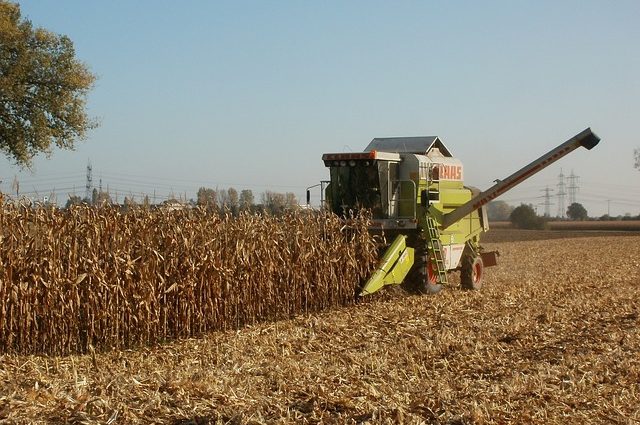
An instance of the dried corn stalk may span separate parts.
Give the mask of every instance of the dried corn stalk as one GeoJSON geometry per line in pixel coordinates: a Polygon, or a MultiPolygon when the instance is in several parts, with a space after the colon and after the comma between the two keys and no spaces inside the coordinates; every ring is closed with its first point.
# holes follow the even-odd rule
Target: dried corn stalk
{"type": "Polygon", "coordinates": [[[198,209],[177,211],[135,209],[125,213],[116,208],[77,207],[67,210],[7,206],[0,207],[0,352],[63,354],[87,351],[91,345],[97,349],[121,348],[198,335],[209,331],[232,328],[260,321],[284,319],[296,314],[352,303],[357,286],[369,273],[375,262],[375,246],[366,229],[366,219],[354,219],[346,232],[343,222],[331,215],[302,213],[278,217],[252,215],[222,216],[198,209]]]}

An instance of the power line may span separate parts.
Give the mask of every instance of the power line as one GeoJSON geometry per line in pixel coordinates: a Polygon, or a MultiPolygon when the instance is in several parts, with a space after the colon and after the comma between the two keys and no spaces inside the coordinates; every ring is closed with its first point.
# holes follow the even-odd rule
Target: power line
{"type": "Polygon", "coordinates": [[[565,199],[566,193],[565,175],[563,174],[562,168],[558,177],[558,190],[557,194],[558,198],[558,212],[557,217],[564,218],[566,217],[565,199]]]}
{"type": "Polygon", "coordinates": [[[579,189],[579,188],[577,184],[579,177],[580,176],[575,175],[573,171],[573,169],[570,174],[567,178],[568,182],[567,190],[568,188],[569,201],[569,205],[570,205],[577,202],[576,199],[576,195],[579,189]]]}
{"type": "Polygon", "coordinates": [[[554,190],[547,187],[542,191],[545,192],[544,197],[544,201],[543,206],[544,204],[545,208],[544,216],[549,217],[550,217],[550,206],[552,205],[551,198],[551,192],[554,190]]]}
{"type": "Polygon", "coordinates": [[[85,199],[90,200],[92,197],[92,168],[90,160],[88,160],[88,162],[86,174],[86,184],[85,199]]]}

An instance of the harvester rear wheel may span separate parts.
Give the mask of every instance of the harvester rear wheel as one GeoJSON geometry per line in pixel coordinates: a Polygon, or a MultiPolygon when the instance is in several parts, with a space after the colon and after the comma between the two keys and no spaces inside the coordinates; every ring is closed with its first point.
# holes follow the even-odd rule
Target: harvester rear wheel
{"type": "Polygon", "coordinates": [[[481,257],[477,256],[465,255],[462,260],[461,277],[461,285],[463,289],[472,290],[478,290],[482,288],[484,269],[484,265],[481,257]]]}

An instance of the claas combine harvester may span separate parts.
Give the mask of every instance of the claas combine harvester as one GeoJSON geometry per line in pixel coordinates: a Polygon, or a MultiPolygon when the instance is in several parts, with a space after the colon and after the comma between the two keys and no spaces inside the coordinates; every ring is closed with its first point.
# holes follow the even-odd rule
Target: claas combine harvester
{"type": "Polygon", "coordinates": [[[490,228],[484,205],[574,150],[581,146],[591,150],[601,140],[588,128],[503,180],[497,180],[495,185],[483,192],[463,184],[463,163],[453,155],[438,137],[375,138],[362,153],[327,153],[321,158],[330,171],[330,179],[324,193],[327,207],[335,213],[346,217],[365,209],[371,211],[372,219],[370,231],[384,235],[384,240],[392,240],[391,244],[385,247],[378,267],[362,288],[360,295],[372,294],[386,285],[406,284],[415,291],[426,293],[437,293],[447,281],[448,272],[461,271],[461,286],[466,289],[479,289],[482,285],[484,267],[497,264],[497,251],[485,252],[480,245],[481,234],[490,228]]]}

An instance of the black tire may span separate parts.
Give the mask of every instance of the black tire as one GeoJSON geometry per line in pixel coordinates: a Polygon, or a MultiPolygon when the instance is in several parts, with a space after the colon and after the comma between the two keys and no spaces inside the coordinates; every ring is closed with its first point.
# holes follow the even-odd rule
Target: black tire
{"type": "Polygon", "coordinates": [[[461,285],[463,289],[470,290],[479,290],[482,288],[484,272],[484,265],[481,257],[477,256],[465,255],[462,260],[461,277],[461,285]]]}
{"type": "Polygon", "coordinates": [[[415,247],[414,260],[414,265],[404,281],[407,283],[407,289],[411,292],[422,294],[434,294],[440,292],[442,285],[437,282],[437,274],[433,273],[429,274],[429,261],[426,249],[426,244],[424,240],[419,239],[415,247]]]}

